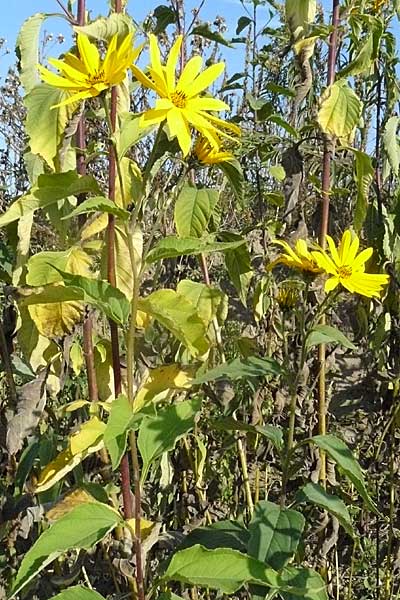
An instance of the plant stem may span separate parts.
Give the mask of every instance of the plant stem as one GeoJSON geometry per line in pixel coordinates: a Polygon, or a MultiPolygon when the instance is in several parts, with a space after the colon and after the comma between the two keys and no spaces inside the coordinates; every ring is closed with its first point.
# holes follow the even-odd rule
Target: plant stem
{"type": "MultiPolygon", "coordinates": [[[[326,247],[326,236],[328,232],[330,197],[330,189],[331,167],[333,148],[333,144],[332,140],[325,136],[324,141],[323,163],[322,174],[322,214],[319,241],[322,248],[326,247]]],[[[326,348],[325,344],[321,344],[318,349],[318,358],[320,367],[319,384],[319,401],[318,412],[319,434],[326,435],[326,413],[327,409],[326,402],[326,348]]],[[[335,78],[339,18],[340,0],[332,0],[332,29],[329,40],[327,86],[333,85],[335,78]]],[[[320,479],[323,486],[326,486],[326,457],[325,452],[321,450],[320,455],[321,464],[320,471],[320,479]]],[[[320,323],[325,324],[326,320],[323,314],[320,323]]]]}
{"type": "Polygon", "coordinates": [[[0,318],[0,355],[2,359],[4,371],[6,376],[8,386],[9,396],[11,406],[15,411],[17,408],[17,396],[16,387],[13,375],[11,359],[8,350],[6,337],[4,331],[3,324],[0,318]]]}

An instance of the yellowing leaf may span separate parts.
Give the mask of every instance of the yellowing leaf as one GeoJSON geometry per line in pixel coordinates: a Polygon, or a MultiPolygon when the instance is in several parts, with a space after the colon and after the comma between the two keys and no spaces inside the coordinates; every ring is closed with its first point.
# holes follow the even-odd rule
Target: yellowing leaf
{"type": "Polygon", "coordinates": [[[84,357],[81,345],[76,339],[71,346],[70,353],[70,359],[73,370],[75,375],[79,375],[84,365],[84,357]]]}
{"type": "Polygon", "coordinates": [[[67,404],[62,407],[61,408],[62,411],[69,412],[73,412],[85,406],[89,406],[91,404],[89,401],[85,400],[77,400],[67,404]]]}
{"type": "Polygon", "coordinates": [[[46,466],[40,475],[36,489],[37,494],[50,488],[72,470],[89,455],[99,450],[104,446],[103,435],[106,425],[96,417],[94,417],[83,424],[80,430],[71,436],[68,448],[60,453],[57,457],[46,466]]]}
{"type": "MultiPolygon", "coordinates": [[[[146,519],[142,518],[140,521],[140,525],[141,539],[142,541],[146,539],[150,534],[152,531],[155,525],[155,523],[146,519]]],[[[136,519],[132,518],[126,520],[126,522],[133,535],[135,531],[135,520],[136,519]]]]}
{"type": "Polygon", "coordinates": [[[350,138],[361,117],[362,109],[362,103],[355,92],[351,88],[346,81],[340,80],[327,88],[322,96],[320,108],[318,115],[318,122],[323,132],[341,139],[345,140],[350,138]]]}
{"type": "Polygon", "coordinates": [[[121,159],[120,164],[123,186],[123,190],[121,190],[120,181],[118,176],[116,183],[116,188],[115,201],[117,205],[123,208],[129,207],[132,203],[142,192],[142,174],[136,162],[126,157],[121,159]]]}
{"type": "Polygon", "coordinates": [[[56,337],[60,337],[71,332],[76,323],[80,320],[82,313],[82,304],[75,302],[58,302],[60,303],[42,304],[33,304],[28,306],[29,313],[37,328],[40,334],[48,338],[56,337]]]}
{"type": "Polygon", "coordinates": [[[136,325],[138,328],[145,329],[147,328],[151,321],[151,316],[143,311],[139,310],[137,311],[136,320],[136,325]]]}
{"type": "Polygon", "coordinates": [[[52,283],[61,281],[62,277],[58,271],[52,267],[56,267],[61,270],[74,274],[90,276],[90,268],[92,261],[91,257],[78,246],[74,246],[64,251],[54,252],[40,252],[32,256],[29,260],[27,265],[28,271],[26,283],[32,286],[41,286],[52,283]]]}
{"type": "Polygon", "coordinates": [[[179,364],[172,364],[149,370],[148,374],[137,393],[135,398],[133,407],[135,412],[139,410],[146,404],[157,399],[164,399],[172,395],[173,390],[186,389],[190,388],[190,383],[193,378],[193,369],[183,369],[179,364]]]}
{"type": "MultiPolygon", "coordinates": [[[[116,222],[115,227],[115,256],[116,278],[116,287],[125,294],[129,301],[133,298],[134,280],[130,254],[128,244],[127,235],[123,226],[120,222],[116,222]]],[[[134,232],[129,234],[131,238],[133,246],[136,272],[140,270],[143,248],[143,236],[140,228],[136,228],[134,232]]],[[[107,250],[105,246],[103,247],[102,266],[103,277],[106,278],[107,258],[107,250]]]]}
{"type": "Polygon", "coordinates": [[[286,0],[285,4],[286,20],[293,38],[295,40],[297,40],[305,34],[310,24],[312,24],[316,16],[316,0],[286,0]]]}
{"type": "Polygon", "coordinates": [[[81,241],[86,240],[101,232],[105,230],[108,224],[108,213],[104,213],[92,220],[89,219],[87,223],[83,228],[81,232],[81,241]]]}
{"type": "Polygon", "coordinates": [[[194,282],[190,280],[182,280],[178,283],[177,292],[186,298],[196,309],[199,316],[207,327],[208,327],[215,317],[220,316],[224,319],[225,312],[224,308],[226,303],[226,298],[225,294],[216,288],[198,282],[194,282]]]}
{"type": "Polygon", "coordinates": [[[47,520],[51,521],[55,521],[67,514],[78,505],[97,502],[95,498],[84,489],[75,489],[64,496],[49,509],[46,513],[47,520]]]}

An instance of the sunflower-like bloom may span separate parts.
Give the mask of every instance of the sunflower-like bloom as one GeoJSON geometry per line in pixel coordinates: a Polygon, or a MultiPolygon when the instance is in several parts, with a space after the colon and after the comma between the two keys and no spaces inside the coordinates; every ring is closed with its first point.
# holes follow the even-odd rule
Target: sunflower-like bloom
{"type": "Polygon", "coordinates": [[[285,264],[286,266],[310,273],[316,274],[321,272],[322,268],[317,263],[312,254],[308,249],[306,240],[300,239],[296,242],[294,249],[286,242],[282,240],[274,240],[274,243],[283,247],[286,253],[283,253],[268,266],[269,271],[278,264],[285,264]]]}
{"type": "Polygon", "coordinates": [[[62,60],[50,58],[49,63],[60,71],[59,75],[38,64],[41,77],[46,83],[69,92],[71,95],[64,101],[52,107],[54,108],[76,102],[83,99],[97,96],[105,90],[119,84],[124,80],[127,71],[140,52],[141,47],[134,49],[132,45],[133,34],[129,33],[118,47],[118,34],[113,36],[109,44],[104,60],[101,60],[98,49],[94,43],[90,42],[87,36],[83,34],[77,34],[77,45],[79,52],[79,57],[71,53],[67,53],[62,60]]]}
{"type": "Polygon", "coordinates": [[[359,247],[359,238],[355,235],[353,236],[350,230],[346,230],[337,249],[331,236],[327,236],[327,239],[330,255],[322,249],[312,252],[313,257],[319,267],[332,276],[325,282],[325,291],[329,292],[333,290],[340,284],[345,288],[352,293],[357,293],[367,297],[381,297],[382,289],[389,281],[389,276],[385,274],[373,274],[365,273],[365,264],[373,254],[373,248],[371,247],[363,250],[357,255],[359,247]]]}
{"type": "Polygon", "coordinates": [[[228,129],[238,137],[241,131],[237,126],[226,122],[212,114],[208,111],[225,111],[231,109],[226,103],[216,98],[199,96],[211,83],[221,75],[224,69],[224,63],[220,62],[213,65],[201,72],[202,60],[201,56],[194,56],[187,62],[180,76],[176,81],[176,68],[182,44],[182,36],[178,36],[171,49],[165,67],[161,63],[161,57],[156,36],[149,34],[151,65],[148,70],[149,76],[136,66],[132,65],[132,72],[142,85],[155,91],[159,97],[156,101],[155,107],[142,114],[141,125],[145,127],[154,124],[159,124],[166,120],[171,137],[176,137],[185,157],[189,154],[191,146],[191,136],[190,127],[195,128],[209,143],[212,148],[219,150],[221,143],[219,136],[232,138],[224,129],[228,129]]]}
{"type": "Polygon", "coordinates": [[[224,151],[222,147],[218,149],[215,148],[210,145],[206,138],[200,137],[194,147],[194,153],[197,159],[202,163],[207,165],[211,165],[226,162],[233,159],[235,157],[230,152],[224,151]]]}

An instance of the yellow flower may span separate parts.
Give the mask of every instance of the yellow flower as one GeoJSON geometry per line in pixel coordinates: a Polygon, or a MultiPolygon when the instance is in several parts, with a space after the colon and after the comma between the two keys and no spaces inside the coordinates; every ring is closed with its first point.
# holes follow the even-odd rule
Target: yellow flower
{"type": "Polygon", "coordinates": [[[234,158],[233,154],[223,150],[222,146],[218,149],[212,147],[204,137],[200,137],[194,147],[194,153],[199,161],[204,164],[211,165],[226,162],[234,158]]]}
{"type": "Polygon", "coordinates": [[[221,75],[224,69],[224,63],[220,62],[213,65],[201,72],[202,60],[200,56],[193,56],[185,66],[180,76],[176,82],[176,68],[182,44],[182,36],[178,37],[171,49],[165,67],[161,63],[161,56],[156,37],[151,33],[149,36],[151,65],[148,70],[149,76],[136,66],[132,64],[132,72],[140,83],[156,92],[159,97],[156,101],[155,108],[147,111],[142,116],[141,124],[144,128],[149,125],[161,123],[166,120],[171,137],[176,137],[185,157],[189,154],[191,146],[191,137],[190,126],[194,127],[202,136],[206,138],[212,148],[219,150],[221,143],[218,136],[233,138],[223,130],[227,129],[240,136],[240,129],[236,126],[226,122],[210,113],[209,111],[224,111],[229,110],[229,106],[224,102],[215,98],[199,96],[211,83],[221,75]]]}
{"type": "Polygon", "coordinates": [[[80,58],[71,53],[67,53],[62,60],[50,58],[49,63],[60,71],[58,75],[39,64],[38,67],[43,81],[53,86],[70,92],[71,96],[64,101],[52,107],[54,108],[76,102],[83,99],[97,96],[105,90],[119,84],[124,80],[127,70],[139,54],[141,47],[133,49],[132,44],[133,34],[128,34],[121,44],[117,47],[117,34],[113,36],[109,44],[104,60],[101,60],[98,49],[94,43],[90,42],[87,36],[83,34],[78,34],[77,42],[80,58]]]}
{"type": "Polygon", "coordinates": [[[333,290],[340,284],[345,288],[352,293],[357,293],[369,297],[380,297],[383,287],[389,282],[389,276],[385,274],[373,274],[365,273],[365,264],[373,254],[373,248],[371,247],[364,250],[357,255],[359,247],[359,239],[357,235],[352,236],[351,230],[346,230],[343,235],[339,246],[337,249],[332,238],[327,236],[330,255],[322,249],[318,251],[313,251],[312,254],[319,267],[332,276],[325,282],[325,291],[329,292],[333,290]]]}
{"type": "Polygon", "coordinates": [[[301,239],[296,242],[294,249],[293,250],[287,242],[280,240],[274,240],[274,243],[283,247],[286,252],[282,254],[269,265],[269,270],[278,264],[284,264],[290,268],[294,268],[311,273],[320,273],[322,269],[317,264],[312,254],[308,249],[306,240],[301,239]]]}
{"type": "Polygon", "coordinates": [[[280,286],[278,290],[276,295],[276,299],[279,305],[282,310],[288,310],[294,308],[298,303],[300,298],[299,289],[296,287],[289,284],[285,284],[280,286]]]}

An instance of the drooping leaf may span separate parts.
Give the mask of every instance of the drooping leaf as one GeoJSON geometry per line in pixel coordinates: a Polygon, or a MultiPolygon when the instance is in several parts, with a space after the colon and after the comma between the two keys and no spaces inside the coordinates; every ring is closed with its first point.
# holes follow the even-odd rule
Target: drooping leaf
{"type": "Polygon", "coordinates": [[[153,14],[156,21],[156,25],[154,30],[154,34],[157,35],[165,31],[168,25],[176,23],[177,18],[177,14],[171,7],[164,5],[159,5],[154,9],[153,14]]]}
{"type": "Polygon", "coordinates": [[[303,0],[300,2],[297,0],[285,0],[285,6],[286,20],[294,41],[296,41],[307,33],[309,26],[315,21],[317,5],[316,0],[303,0]]]}
{"type": "Polygon", "coordinates": [[[143,461],[142,480],[145,480],[150,465],[165,452],[174,448],[177,441],[186,434],[194,427],[195,417],[201,407],[201,402],[197,397],[193,399],[181,402],[163,409],[155,416],[148,416],[144,418],[139,429],[138,440],[138,447],[143,461]]]}
{"type": "Polygon", "coordinates": [[[58,338],[70,333],[82,317],[83,309],[81,303],[73,300],[68,300],[71,290],[66,292],[64,286],[48,286],[41,294],[33,294],[25,303],[28,307],[29,314],[35,325],[39,334],[47,338],[58,338]]]}
{"type": "Polygon", "coordinates": [[[39,61],[39,53],[40,31],[42,25],[47,16],[45,13],[36,13],[24,21],[17,38],[16,45],[16,52],[19,59],[19,71],[20,79],[26,94],[30,92],[33,87],[39,82],[37,64],[39,61]]]}
{"type": "Polygon", "coordinates": [[[202,253],[206,254],[212,252],[223,251],[241,246],[245,243],[242,238],[232,241],[222,242],[214,241],[212,237],[207,237],[206,239],[190,238],[180,238],[173,236],[169,236],[160,240],[156,245],[148,254],[146,258],[147,263],[151,263],[161,259],[172,258],[185,255],[197,255],[202,253]]]}
{"type": "Polygon", "coordinates": [[[246,16],[241,16],[238,20],[236,30],[235,32],[237,36],[238,35],[247,27],[254,21],[250,18],[246,16]]]}
{"type": "MultiPolygon", "coordinates": [[[[239,246],[225,251],[225,265],[232,283],[237,291],[241,302],[246,306],[247,295],[253,274],[250,255],[247,247],[244,243],[239,246]]],[[[232,242],[240,237],[235,234],[224,232],[223,237],[224,240],[232,242]]]]}
{"type": "Polygon", "coordinates": [[[190,32],[191,35],[198,35],[206,39],[228,47],[232,47],[232,44],[217,31],[212,31],[208,23],[203,22],[194,27],[190,32]]]}
{"type": "Polygon", "coordinates": [[[301,488],[296,494],[296,500],[298,503],[309,502],[318,506],[336,517],[339,522],[349,535],[353,537],[354,533],[349,512],[343,501],[338,497],[332,494],[327,493],[325,489],[318,484],[310,482],[301,488]]]}
{"type": "Polygon", "coordinates": [[[335,461],[340,470],[352,483],[370,510],[378,514],[378,510],[375,504],[372,500],[368,492],[364,477],[359,464],[346,444],[334,435],[318,435],[309,439],[328,454],[331,459],[335,461]]]}
{"type": "Polygon", "coordinates": [[[84,26],[74,26],[74,30],[78,33],[82,33],[95,39],[108,42],[117,33],[120,42],[130,33],[134,33],[135,29],[132,19],[126,13],[118,13],[112,12],[109,17],[101,17],[84,26]]]}
{"type": "Polygon", "coordinates": [[[78,431],[71,435],[69,439],[68,447],[56,456],[43,470],[40,474],[36,488],[37,493],[42,492],[49,489],[59,481],[85,459],[88,455],[92,454],[100,449],[104,446],[103,437],[106,425],[96,417],[92,417],[90,420],[82,424],[78,431]]]}
{"type": "Polygon", "coordinates": [[[175,390],[190,389],[193,376],[193,368],[188,367],[184,367],[178,364],[169,364],[149,370],[147,374],[143,379],[140,387],[137,392],[134,400],[133,411],[136,412],[140,410],[151,402],[158,400],[164,400],[170,398],[175,390]]]}
{"type": "Polygon", "coordinates": [[[135,428],[135,422],[138,423],[139,417],[134,415],[132,406],[125,395],[121,395],[111,403],[111,409],[103,437],[105,446],[110,456],[113,470],[117,468],[121,460],[126,448],[127,436],[130,430],[135,428]]]}
{"type": "Polygon", "coordinates": [[[76,105],[63,106],[56,108],[51,108],[62,102],[68,97],[68,93],[62,90],[45,83],[40,83],[31,89],[29,93],[24,97],[24,101],[27,111],[25,126],[27,134],[29,138],[30,150],[34,155],[38,155],[44,159],[51,169],[56,170],[56,157],[68,122],[76,105]]]}
{"type": "Polygon", "coordinates": [[[281,570],[296,551],[298,545],[305,525],[305,520],[302,514],[294,510],[283,507],[268,501],[262,501],[256,505],[252,519],[249,525],[249,529],[250,537],[248,545],[248,553],[267,565],[277,570],[281,570]]]}
{"type": "Polygon", "coordinates": [[[113,320],[118,324],[122,325],[127,322],[130,312],[130,303],[124,294],[119,290],[110,285],[107,281],[101,280],[97,280],[77,275],[73,275],[64,271],[57,269],[66,285],[70,288],[80,290],[82,298],[85,302],[93,305],[103,312],[109,318],[113,320]]]}
{"type": "Polygon", "coordinates": [[[11,598],[13,598],[35,577],[49,564],[64,552],[72,548],[89,549],[103,538],[117,525],[123,520],[114,509],[99,503],[91,503],[87,505],[79,506],[50,526],[27,552],[22,562],[12,589],[11,598]]]}
{"type": "Polygon", "coordinates": [[[201,319],[202,319],[207,327],[215,317],[220,316],[222,321],[226,315],[225,304],[226,306],[225,295],[219,289],[200,283],[189,280],[182,280],[178,283],[177,292],[182,295],[194,305],[201,319]]]}
{"type": "Polygon", "coordinates": [[[222,364],[195,378],[192,383],[195,385],[204,383],[225,377],[233,380],[243,378],[245,379],[253,377],[278,376],[282,374],[282,369],[274,359],[270,358],[260,358],[255,356],[251,356],[246,359],[237,358],[230,362],[222,364]]]}
{"type": "Polygon", "coordinates": [[[27,215],[40,208],[44,208],[51,204],[70,196],[91,192],[97,194],[101,193],[96,180],[91,176],[80,176],[74,171],[69,171],[64,173],[44,174],[38,177],[37,184],[31,189],[29,193],[21,197],[12,203],[6,212],[0,216],[0,228],[20,218],[27,215]]]}
{"type": "Polygon", "coordinates": [[[211,419],[209,422],[211,427],[221,431],[242,431],[261,435],[271,441],[278,450],[282,450],[283,440],[283,432],[280,427],[267,424],[268,425],[253,425],[238,421],[232,417],[225,417],[222,419],[211,419]]]}
{"type": "Polygon", "coordinates": [[[327,325],[321,324],[314,326],[307,336],[305,344],[307,348],[324,343],[337,343],[349,349],[356,350],[356,348],[352,342],[340,331],[334,327],[327,325]]]}
{"type": "Polygon", "coordinates": [[[321,99],[320,108],[318,114],[318,122],[323,132],[344,140],[348,140],[359,122],[362,110],[362,102],[349,85],[346,80],[339,80],[326,89],[321,99]]]}
{"type": "Polygon", "coordinates": [[[200,189],[190,186],[185,186],[180,193],[176,201],[174,215],[175,225],[180,238],[201,238],[205,232],[210,218],[218,201],[219,193],[217,190],[204,188],[200,189]]]}
{"type": "Polygon", "coordinates": [[[138,306],[140,310],[152,316],[171,332],[190,352],[194,356],[200,356],[205,354],[208,350],[209,344],[206,338],[206,328],[195,308],[185,297],[173,290],[167,289],[155,291],[146,298],[140,300],[138,306]]]}
{"type": "Polygon", "coordinates": [[[391,169],[394,175],[397,177],[399,173],[400,163],[400,147],[397,132],[400,122],[400,117],[396,116],[391,116],[388,120],[385,127],[382,138],[384,150],[391,169]]]}
{"type": "Polygon", "coordinates": [[[370,156],[362,151],[351,148],[350,150],[355,154],[355,168],[354,177],[357,188],[357,196],[354,217],[354,227],[357,232],[359,232],[366,218],[368,206],[369,190],[374,178],[374,170],[370,156]]]}
{"type": "Polygon", "coordinates": [[[224,161],[218,165],[225,175],[238,201],[241,203],[243,202],[244,194],[244,176],[242,168],[238,160],[232,158],[228,161],[224,161]]]}

